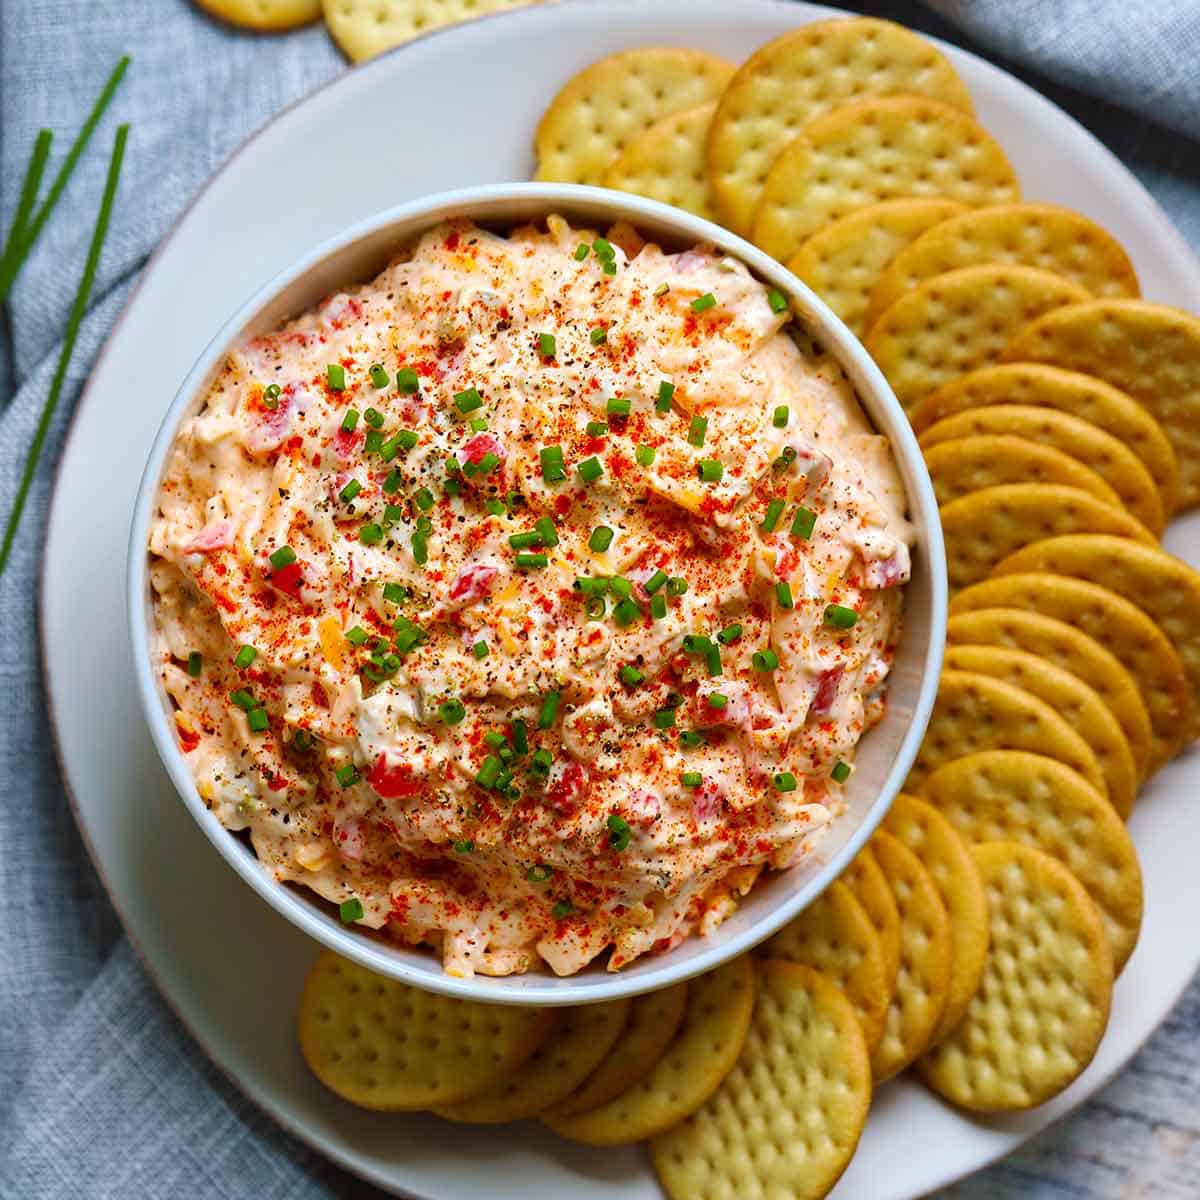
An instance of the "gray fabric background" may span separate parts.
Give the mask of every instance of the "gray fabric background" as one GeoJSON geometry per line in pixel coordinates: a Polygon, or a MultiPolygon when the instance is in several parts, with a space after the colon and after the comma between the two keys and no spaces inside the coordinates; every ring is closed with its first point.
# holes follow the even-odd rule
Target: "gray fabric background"
{"type": "MultiPolygon", "coordinates": [[[[235,33],[203,17],[183,0],[2,0],[0,27],[0,214],[6,228],[36,129],[52,126],[62,153],[117,57],[128,50],[136,60],[116,103],[5,307],[0,335],[0,514],[7,514],[27,446],[48,387],[102,186],[113,127],[121,119],[133,124],[122,189],[93,300],[9,570],[0,583],[0,1013],[0,1198],[376,1196],[282,1134],[209,1066],[153,990],[122,933],[73,827],[53,758],[37,659],[35,587],[49,483],[63,431],[87,371],[147,257],[190,197],[243,139],[278,109],[345,68],[320,26],[276,39],[235,33]]],[[[1200,0],[900,0],[849,6],[896,19],[980,51],[1028,80],[1088,125],[1150,188],[1195,247],[1200,239],[1200,0]]],[[[1183,1002],[1127,1071],[1083,1110],[1002,1164],[951,1190],[954,1200],[1014,1200],[1018,1197],[1194,1198],[1200,1191],[1200,989],[1195,983],[1183,1002]]]]}

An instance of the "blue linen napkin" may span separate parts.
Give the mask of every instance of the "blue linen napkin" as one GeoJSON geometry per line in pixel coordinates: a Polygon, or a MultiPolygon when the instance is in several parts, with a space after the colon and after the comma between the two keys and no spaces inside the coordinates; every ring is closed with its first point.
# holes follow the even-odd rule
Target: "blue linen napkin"
{"type": "MultiPolygon", "coordinates": [[[[61,155],[117,57],[132,51],[136,64],[10,297],[0,334],[0,434],[0,514],[7,514],[34,426],[45,398],[101,189],[113,128],[120,119],[134,124],[121,193],[93,298],[10,566],[0,585],[0,1018],[0,1198],[137,1197],[162,1198],[378,1196],[287,1137],[249,1103],[207,1062],[163,1004],[123,935],[73,826],[51,750],[34,630],[37,569],[53,466],[66,422],[87,372],[151,251],[192,196],[237,144],[279,109],[345,68],[321,26],[269,40],[225,29],[181,0],[4,0],[0,52],[0,209],[6,229],[35,132],[42,125],[55,129],[61,155]]],[[[1136,5],[1118,0],[928,0],[929,8],[899,0],[855,6],[990,53],[1067,107],[1131,165],[1195,246],[1200,247],[1200,185],[1196,117],[1200,110],[1200,5],[1191,0],[1136,5]]],[[[962,1200],[1157,1194],[1165,1200],[1191,1198],[1200,1169],[1200,984],[1196,986],[1130,1068],[1080,1113],[994,1169],[946,1193],[962,1200]]]]}

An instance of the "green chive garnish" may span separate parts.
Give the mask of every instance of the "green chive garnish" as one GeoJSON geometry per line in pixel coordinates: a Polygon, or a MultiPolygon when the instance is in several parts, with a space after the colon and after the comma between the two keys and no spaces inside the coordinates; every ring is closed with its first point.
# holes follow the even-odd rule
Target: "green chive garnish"
{"type": "Polygon", "coordinates": [[[539,458],[542,477],[545,483],[559,482],[566,478],[566,472],[562,448],[557,444],[539,449],[539,458]]]}
{"type": "Polygon", "coordinates": [[[611,416],[619,416],[626,417],[630,415],[631,411],[631,401],[629,397],[625,396],[619,396],[615,397],[609,397],[606,401],[606,412],[611,416]]]}
{"type": "Polygon", "coordinates": [[[791,536],[808,540],[811,536],[815,525],[816,513],[802,506],[797,511],[790,528],[791,536]]]}
{"type": "Polygon", "coordinates": [[[675,391],[675,387],[671,382],[664,380],[660,382],[655,408],[657,412],[663,413],[670,411],[672,406],[672,399],[675,391]]]}
{"type": "Polygon", "coordinates": [[[451,698],[440,705],[438,711],[439,718],[445,725],[455,725],[461,722],[466,714],[466,709],[462,702],[456,698],[451,698]]]}
{"type": "Polygon", "coordinates": [[[272,567],[276,570],[282,569],[296,562],[297,558],[296,553],[288,544],[274,551],[269,557],[269,561],[272,567]]]}
{"type": "Polygon", "coordinates": [[[707,418],[699,416],[693,416],[690,422],[686,440],[693,446],[700,447],[704,445],[708,424],[707,418]]]}
{"type": "Polygon", "coordinates": [[[609,841],[611,848],[618,852],[625,850],[628,846],[631,838],[631,829],[627,822],[618,814],[613,813],[607,817],[606,826],[610,832],[609,841]]]}
{"type": "Polygon", "coordinates": [[[797,451],[792,446],[785,446],[778,457],[772,462],[772,469],[777,472],[782,472],[790,468],[797,458],[797,451]]]}
{"type": "Polygon", "coordinates": [[[389,377],[387,372],[380,364],[376,363],[369,366],[369,374],[372,382],[376,389],[382,389],[387,387],[389,383],[389,377]]]}
{"type": "Polygon", "coordinates": [[[655,620],[660,620],[665,619],[667,612],[667,606],[666,599],[664,595],[659,594],[652,596],[650,605],[651,617],[655,620]]]}
{"type": "Polygon", "coordinates": [[[781,609],[789,610],[794,607],[794,602],[789,583],[786,581],[778,581],[775,586],[775,594],[778,603],[781,609]]]}
{"type": "Polygon", "coordinates": [[[676,713],[674,709],[670,708],[664,708],[656,711],[653,716],[653,723],[655,728],[662,730],[668,729],[674,727],[676,720],[676,713]]]}
{"type": "Polygon", "coordinates": [[[857,612],[850,608],[830,603],[824,610],[824,623],[829,626],[845,630],[852,628],[857,622],[858,616],[857,612]]]}
{"type": "Polygon", "coordinates": [[[187,671],[188,675],[194,678],[201,675],[203,668],[203,661],[202,654],[196,650],[189,653],[187,661],[187,671]]]}
{"type": "Polygon", "coordinates": [[[368,632],[362,626],[354,626],[345,633],[345,637],[348,642],[357,647],[365,644],[369,638],[368,632]]]}
{"type": "Polygon", "coordinates": [[[574,252],[574,259],[581,262],[587,258],[589,253],[589,248],[587,244],[581,242],[574,252]]]}
{"type": "Polygon", "coordinates": [[[263,402],[266,407],[271,410],[276,410],[278,407],[278,400],[282,393],[281,389],[278,384],[270,384],[263,390],[263,402]]]}
{"type": "Polygon", "coordinates": [[[421,487],[414,496],[414,500],[418,508],[426,512],[433,508],[435,503],[435,499],[431,491],[425,487],[421,487]]]}
{"type": "Polygon", "coordinates": [[[471,648],[471,653],[477,660],[481,660],[487,656],[489,652],[488,644],[483,640],[478,640],[471,648]]]}
{"type": "Polygon", "coordinates": [[[370,522],[361,526],[359,530],[359,539],[362,544],[367,545],[377,544],[383,540],[384,536],[384,530],[381,524],[370,522]]]}
{"type": "Polygon", "coordinates": [[[536,553],[518,553],[515,557],[515,566],[520,569],[534,569],[543,568],[548,565],[548,554],[538,552],[536,553]]]}
{"type": "Polygon", "coordinates": [[[538,545],[541,540],[540,534],[536,531],[527,531],[509,535],[508,542],[513,549],[525,549],[538,545]]]}
{"type": "Polygon", "coordinates": [[[561,701],[561,694],[557,691],[550,691],[545,694],[540,707],[538,719],[538,728],[543,730],[551,728],[556,718],[561,701]]]}
{"type": "Polygon", "coordinates": [[[246,669],[254,662],[257,656],[258,652],[254,646],[247,644],[243,644],[240,648],[234,660],[235,666],[240,669],[246,669]]]}
{"type": "Polygon", "coordinates": [[[574,911],[574,906],[572,902],[564,899],[556,902],[552,909],[552,916],[556,919],[561,920],[570,916],[574,911]]]}
{"type": "Polygon", "coordinates": [[[397,469],[393,468],[385,479],[381,490],[388,495],[393,495],[398,492],[403,483],[403,478],[397,469]]]}
{"type": "Polygon", "coordinates": [[[383,585],[382,592],[383,599],[388,602],[397,604],[403,603],[409,598],[409,594],[408,590],[405,586],[395,582],[388,582],[383,585]]]}
{"type": "Polygon", "coordinates": [[[597,346],[606,342],[607,338],[607,332],[605,328],[601,327],[596,327],[590,330],[589,337],[590,341],[593,346],[597,346]]]}
{"type": "Polygon", "coordinates": [[[851,775],[851,766],[839,760],[835,765],[831,772],[831,777],[837,782],[842,783],[851,775]]]}
{"type": "Polygon", "coordinates": [[[363,414],[364,419],[368,425],[375,429],[381,429],[386,419],[383,414],[373,407],[368,407],[363,414]]]}
{"type": "Polygon", "coordinates": [[[382,432],[375,430],[369,430],[366,434],[364,445],[364,454],[377,454],[382,450],[384,443],[384,438],[382,432]]]}
{"type": "Polygon", "coordinates": [[[339,497],[345,504],[350,502],[362,491],[362,485],[358,480],[352,478],[339,493],[339,497]]]}
{"type": "Polygon", "coordinates": [[[344,788],[352,786],[359,781],[360,777],[358,770],[353,763],[346,763],[339,767],[335,771],[335,778],[339,785],[344,788]]]}
{"type": "Polygon", "coordinates": [[[511,724],[513,749],[519,756],[527,753],[529,748],[528,744],[526,724],[523,719],[515,719],[511,724]]]}
{"type": "Polygon", "coordinates": [[[656,456],[656,449],[647,445],[638,445],[635,450],[635,460],[641,466],[648,467],[654,463],[656,456]]]}
{"type": "Polygon", "coordinates": [[[691,301],[690,306],[692,311],[696,313],[701,313],[715,307],[716,301],[715,296],[711,293],[705,293],[705,294],[691,301]]]}
{"type": "Polygon", "coordinates": [[[527,881],[535,883],[543,883],[549,880],[553,874],[553,868],[547,864],[539,863],[529,868],[526,874],[527,881]]]}
{"type": "Polygon", "coordinates": [[[706,699],[707,704],[711,707],[720,710],[726,708],[728,704],[728,697],[721,693],[709,693],[706,699]]]}
{"type": "Polygon", "coordinates": [[[585,604],[585,612],[588,618],[592,620],[600,619],[606,614],[607,607],[605,598],[601,595],[592,595],[587,597],[585,604]]]}
{"type": "Polygon", "coordinates": [[[683,772],[680,776],[680,782],[684,787],[691,788],[699,787],[703,780],[701,773],[692,771],[693,772],[683,772]]]}
{"type": "Polygon", "coordinates": [[[476,388],[472,387],[454,395],[453,400],[455,406],[460,413],[465,415],[482,407],[484,400],[476,388]]]}
{"type": "Polygon", "coordinates": [[[593,456],[578,464],[577,471],[584,483],[590,484],[595,482],[603,476],[603,466],[597,457],[593,456]]]}
{"type": "Polygon", "coordinates": [[[694,748],[700,745],[705,741],[702,732],[691,730],[680,731],[679,738],[680,744],[687,748],[694,748]]]}
{"type": "Polygon", "coordinates": [[[613,609],[613,619],[622,627],[629,625],[642,616],[642,611],[639,605],[630,598],[624,598],[613,609]]]}
{"type": "Polygon", "coordinates": [[[427,535],[419,530],[412,535],[411,542],[411,548],[414,560],[419,565],[426,565],[428,558],[428,548],[427,535]]]}
{"type": "Polygon", "coordinates": [[[597,237],[592,244],[592,248],[600,259],[611,259],[615,258],[615,250],[611,243],[606,239],[602,237],[597,237]]]}
{"type": "Polygon", "coordinates": [[[688,588],[687,580],[682,577],[671,577],[668,581],[667,590],[670,595],[677,597],[683,595],[687,592],[688,588]]]}
{"type": "Polygon", "coordinates": [[[614,537],[614,531],[609,527],[601,525],[595,528],[590,535],[588,545],[593,552],[604,553],[609,549],[614,537]]]}
{"type": "Polygon", "coordinates": [[[556,352],[556,339],[554,335],[549,333],[540,333],[539,338],[538,347],[540,356],[547,359],[555,357],[556,352]]]}
{"type": "Polygon", "coordinates": [[[469,840],[454,841],[453,848],[456,853],[465,855],[473,853],[475,846],[473,840],[469,840]]]}
{"type": "Polygon", "coordinates": [[[716,636],[718,641],[723,645],[729,645],[737,641],[742,636],[743,628],[740,623],[732,623],[721,630],[716,636]]]}
{"type": "Polygon", "coordinates": [[[752,664],[755,670],[762,672],[774,671],[779,665],[779,659],[777,654],[772,648],[767,648],[761,651],[755,652],[752,656],[752,664]]]}
{"type": "Polygon", "coordinates": [[[397,389],[404,394],[415,394],[419,389],[420,381],[417,372],[411,368],[404,367],[398,370],[396,376],[397,389]]]}
{"type": "Polygon", "coordinates": [[[647,579],[643,585],[645,591],[649,594],[653,594],[659,590],[667,581],[668,577],[665,571],[658,569],[647,579]]]}
{"type": "Polygon", "coordinates": [[[698,477],[704,482],[719,482],[723,478],[724,468],[720,461],[708,459],[699,461],[697,468],[698,477]]]}
{"type": "Polygon", "coordinates": [[[605,436],[609,430],[607,423],[596,421],[590,421],[586,424],[585,429],[589,437],[594,438],[599,438],[605,436]]]}
{"type": "Polygon", "coordinates": [[[785,296],[781,292],[776,289],[769,289],[767,299],[772,312],[778,314],[784,312],[788,306],[788,302],[785,296]]]}
{"type": "Polygon", "coordinates": [[[789,772],[782,772],[774,775],[773,780],[774,787],[780,792],[788,792],[795,791],[797,787],[797,781],[794,775],[789,772]]]}
{"type": "Polygon", "coordinates": [[[645,680],[645,674],[637,668],[630,665],[625,665],[620,668],[619,675],[621,682],[631,689],[640,685],[645,680]]]}
{"type": "Polygon", "coordinates": [[[781,405],[774,409],[772,421],[773,426],[777,428],[784,428],[788,425],[790,414],[789,409],[785,406],[781,405]]]}
{"type": "Polygon", "coordinates": [[[345,374],[343,366],[337,363],[332,363],[327,365],[327,383],[330,390],[336,392],[344,390],[345,386],[345,374]]]}
{"type": "Polygon", "coordinates": [[[540,538],[542,546],[553,547],[559,544],[559,540],[556,528],[550,517],[546,516],[538,519],[535,523],[535,529],[540,538]]]}
{"type": "Polygon", "coordinates": [[[341,921],[345,924],[353,923],[363,917],[364,911],[361,901],[356,897],[342,902],[339,906],[339,913],[341,921]]]}

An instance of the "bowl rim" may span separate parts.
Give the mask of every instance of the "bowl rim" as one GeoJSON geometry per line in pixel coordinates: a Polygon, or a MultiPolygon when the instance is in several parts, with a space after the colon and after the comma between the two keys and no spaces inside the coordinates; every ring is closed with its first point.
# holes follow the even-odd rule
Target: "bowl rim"
{"type": "MultiPolygon", "coordinates": [[[[936,498],[913,430],[884,376],[854,334],[801,279],[743,238],[703,218],[649,199],[588,185],[520,182],[477,186],[438,192],[381,210],[319,243],[254,291],[216,331],[179,386],[162,419],[140,479],[132,515],[126,565],[126,616],[140,704],[159,758],[179,796],[212,845],[236,874],[283,918],[327,948],[375,972],[422,989],[462,999],[526,1006],[552,1006],[596,1002],[651,992],[713,969],[763,941],[812,902],[838,877],[884,819],[915,757],[933,709],[944,650],[948,589],[944,548],[936,498]],[[665,228],[681,242],[707,243],[742,262],[756,276],[798,302],[810,330],[848,374],[861,403],[869,394],[872,408],[885,415],[892,456],[902,474],[911,517],[922,536],[920,560],[927,575],[929,637],[908,725],[876,796],[851,836],[801,886],[738,934],[722,938],[719,930],[705,937],[705,947],[673,963],[671,951],[647,961],[637,973],[585,971],[563,978],[541,971],[501,978],[479,975],[467,979],[409,965],[398,948],[338,923],[313,900],[275,880],[204,804],[171,730],[148,648],[148,558],[145,549],[166,459],[184,416],[228,348],[263,309],[318,266],[389,226],[418,222],[424,230],[454,216],[512,227],[536,218],[523,214],[497,218],[477,210],[502,204],[536,206],[542,219],[562,208],[595,211],[595,226],[622,220],[665,228]]],[[[421,230],[397,233],[397,243],[415,241],[421,230]]]]}

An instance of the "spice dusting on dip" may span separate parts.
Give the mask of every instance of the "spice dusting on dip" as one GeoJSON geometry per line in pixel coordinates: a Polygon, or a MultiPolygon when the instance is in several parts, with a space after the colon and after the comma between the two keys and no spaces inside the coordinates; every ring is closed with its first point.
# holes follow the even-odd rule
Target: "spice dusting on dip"
{"type": "Polygon", "coordinates": [[[622,225],[601,237],[556,219],[502,237],[462,222],[435,228],[376,280],[232,351],[171,450],[150,540],[156,665],[174,705],[178,741],[204,800],[228,830],[246,830],[265,869],[338,905],[343,919],[437,950],[450,974],[513,974],[545,964],[564,976],[606,953],[609,970],[715,929],[764,869],[784,870],[803,858],[838,811],[858,740],[882,715],[910,556],[904,496],[887,441],[870,429],[840,368],[792,328],[787,303],[735,261],[704,247],[667,254],[622,225]]]}

